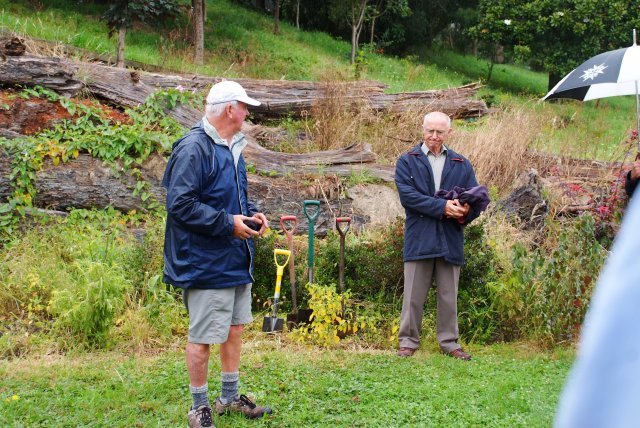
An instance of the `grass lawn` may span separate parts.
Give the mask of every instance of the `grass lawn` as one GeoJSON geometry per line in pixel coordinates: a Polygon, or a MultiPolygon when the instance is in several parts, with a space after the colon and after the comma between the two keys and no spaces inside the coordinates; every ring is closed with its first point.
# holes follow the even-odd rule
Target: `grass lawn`
{"type": "MultiPolygon", "coordinates": [[[[321,426],[398,427],[402,426],[507,427],[545,427],[551,425],[559,394],[573,358],[573,352],[560,350],[553,354],[537,352],[518,344],[469,347],[475,358],[470,362],[463,362],[438,354],[433,347],[418,352],[413,358],[401,359],[392,351],[352,349],[332,350],[309,349],[255,332],[247,336],[241,370],[241,391],[274,408],[274,415],[259,421],[247,421],[239,415],[214,418],[217,427],[245,426],[292,427],[321,426]]],[[[186,411],[190,403],[187,378],[182,350],[173,350],[154,355],[139,355],[113,351],[66,356],[49,356],[0,361],[0,427],[60,427],[83,426],[134,427],[186,426],[186,411]]],[[[219,389],[219,363],[214,349],[209,383],[214,395],[219,389]]]]}

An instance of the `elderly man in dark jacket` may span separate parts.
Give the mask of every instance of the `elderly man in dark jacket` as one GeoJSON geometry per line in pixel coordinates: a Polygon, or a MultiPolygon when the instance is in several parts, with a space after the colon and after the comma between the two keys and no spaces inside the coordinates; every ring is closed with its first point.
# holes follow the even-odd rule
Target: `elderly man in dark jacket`
{"type": "Polygon", "coordinates": [[[164,253],[164,281],[182,289],[184,302],[189,314],[189,329],[186,358],[193,404],[187,415],[190,427],[212,427],[212,408],[209,402],[207,381],[210,345],[219,343],[222,374],[221,394],[216,400],[215,407],[219,415],[231,411],[240,412],[252,419],[272,411],[267,407],[257,406],[245,396],[238,394],[239,369],[243,326],[251,322],[251,293],[254,252],[252,238],[262,235],[268,226],[266,217],[247,199],[247,178],[242,151],[247,143],[240,131],[242,124],[248,113],[248,105],[257,106],[259,102],[247,96],[245,91],[237,82],[223,81],[213,86],[208,94],[205,116],[183,138],[175,143],[162,183],[167,189],[166,207],[167,211],[164,253]]]}
{"type": "Polygon", "coordinates": [[[460,267],[463,263],[464,227],[481,213],[475,207],[462,203],[457,199],[443,199],[435,196],[439,190],[451,191],[455,187],[466,189],[478,186],[473,169],[468,160],[444,145],[451,132],[451,120],[445,113],[433,112],[426,115],[423,123],[424,141],[400,157],[396,165],[395,180],[401,202],[406,212],[404,251],[404,294],[399,333],[399,356],[411,357],[419,345],[424,305],[427,294],[434,280],[437,287],[437,337],[441,350],[446,354],[462,360],[468,360],[472,357],[463,350],[458,342],[457,297],[460,267]]]}
{"type": "Polygon", "coordinates": [[[629,170],[625,178],[625,190],[629,198],[631,198],[640,180],[640,160],[635,160],[630,171],[629,170]]]}

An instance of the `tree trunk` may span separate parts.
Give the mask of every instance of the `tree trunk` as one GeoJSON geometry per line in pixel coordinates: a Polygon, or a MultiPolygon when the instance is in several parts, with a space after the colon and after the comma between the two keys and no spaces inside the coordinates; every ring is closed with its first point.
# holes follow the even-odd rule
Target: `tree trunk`
{"type": "MultiPolygon", "coordinates": [[[[301,81],[276,81],[249,79],[234,79],[246,89],[249,95],[261,101],[261,105],[251,110],[257,120],[290,116],[298,118],[308,114],[314,106],[326,99],[328,93],[339,91],[342,101],[356,107],[364,104],[375,111],[399,112],[411,109],[441,110],[455,118],[479,117],[489,113],[486,104],[481,100],[470,99],[482,85],[472,84],[450,89],[390,94],[383,93],[385,85],[372,81],[361,81],[331,84],[301,81]]],[[[222,79],[213,77],[168,75],[138,71],[133,76],[130,70],[89,63],[82,63],[60,58],[35,57],[28,55],[17,57],[7,57],[6,61],[0,63],[0,84],[31,86],[37,84],[71,96],[84,88],[97,97],[108,100],[113,104],[128,107],[137,106],[157,90],[182,86],[188,90],[205,91],[222,79]]],[[[198,120],[201,112],[195,113],[190,109],[179,107],[171,113],[183,126],[190,126],[198,120]]]]}
{"type": "MultiPolygon", "coordinates": [[[[54,166],[49,159],[45,160],[42,169],[35,174],[36,196],[32,204],[36,210],[46,208],[50,214],[64,214],[69,209],[87,209],[111,207],[125,213],[132,210],[145,211],[145,204],[138,196],[134,196],[133,191],[138,179],[129,173],[122,173],[87,154],[80,154],[78,158],[54,166]]],[[[315,199],[321,201],[321,214],[315,225],[315,231],[321,237],[333,228],[334,218],[340,214],[352,216],[352,226],[356,230],[371,220],[366,213],[357,211],[353,206],[351,199],[345,198],[340,187],[340,179],[334,176],[301,179],[290,177],[269,177],[262,175],[248,174],[249,188],[249,197],[267,216],[271,224],[276,226],[281,215],[296,215],[299,221],[296,233],[305,233],[308,226],[307,220],[302,210],[302,200],[315,199]]],[[[166,161],[162,155],[154,154],[140,168],[140,174],[147,184],[151,197],[163,205],[166,198],[166,190],[161,185],[162,175],[166,166],[166,161]]],[[[12,156],[0,148],[0,204],[11,198],[11,184],[7,178],[11,170],[12,156]]]]}
{"type": "Polygon", "coordinates": [[[119,67],[123,67],[124,65],[125,46],[126,32],[126,27],[123,26],[119,28],[118,35],[118,43],[117,50],[116,65],[119,67]]]}
{"type": "Polygon", "coordinates": [[[77,78],[78,68],[78,64],[64,58],[56,57],[39,57],[28,55],[24,55],[19,57],[7,57],[6,61],[0,61],[0,85],[15,86],[24,85],[29,86],[37,84],[63,95],[70,97],[78,93],[84,86],[83,82],[77,78]]]}
{"type": "Polygon", "coordinates": [[[352,30],[351,40],[352,44],[351,55],[351,64],[355,64],[355,58],[356,52],[358,48],[359,42],[359,38],[364,22],[366,7],[368,0],[361,0],[358,6],[359,10],[351,9],[351,17],[350,21],[352,30]]]}
{"type": "Polygon", "coordinates": [[[353,65],[355,62],[355,57],[358,44],[356,26],[352,24],[351,45],[351,56],[350,63],[353,65]]]}
{"type": "Polygon", "coordinates": [[[194,50],[194,63],[202,66],[204,58],[204,21],[203,0],[192,0],[193,12],[194,50]]]}
{"type": "Polygon", "coordinates": [[[369,43],[373,48],[374,44],[374,33],[375,27],[376,17],[373,17],[371,20],[370,33],[370,39],[369,43]]]}
{"type": "Polygon", "coordinates": [[[276,35],[280,33],[280,0],[274,0],[274,24],[273,33],[276,34],[276,35]]]}
{"type": "Polygon", "coordinates": [[[296,27],[298,29],[300,29],[299,21],[300,11],[300,0],[296,0],[295,13],[296,19],[295,17],[296,27]]]}

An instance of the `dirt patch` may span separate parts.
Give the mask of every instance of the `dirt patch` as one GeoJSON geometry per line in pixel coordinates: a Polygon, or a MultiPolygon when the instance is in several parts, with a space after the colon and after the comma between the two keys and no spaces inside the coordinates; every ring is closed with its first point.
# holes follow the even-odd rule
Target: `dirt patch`
{"type": "MultiPolygon", "coordinates": [[[[54,102],[40,98],[30,98],[26,99],[19,96],[18,92],[10,90],[0,91],[0,128],[24,135],[32,135],[36,134],[42,130],[53,127],[55,123],[72,117],[62,105],[58,102],[54,102]]],[[[130,120],[128,116],[116,109],[111,108],[89,100],[80,100],[73,98],[72,100],[78,103],[89,106],[95,106],[101,109],[104,113],[103,117],[115,122],[121,122],[126,123],[130,120]]]]}
{"type": "Polygon", "coordinates": [[[370,217],[369,224],[373,225],[382,224],[387,224],[394,221],[398,217],[404,218],[405,214],[396,190],[384,185],[357,185],[348,189],[348,197],[352,199],[353,209],[370,217]]]}

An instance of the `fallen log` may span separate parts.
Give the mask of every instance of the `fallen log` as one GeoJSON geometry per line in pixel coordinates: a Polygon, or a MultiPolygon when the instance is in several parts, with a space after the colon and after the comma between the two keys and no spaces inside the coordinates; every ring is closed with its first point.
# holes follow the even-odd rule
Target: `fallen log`
{"type": "MultiPolygon", "coordinates": [[[[294,173],[325,174],[336,174],[342,176],[350,176],[356,174],[368,174],[384,181],[393,181],[393,172],[387,167],[374,165],[376,158],[366,145],[353,145],[343,149],[329,151],[300,154],[291,154],[271,151],[264,148],[256,142],[256,135],[260,133],[262,128],[245,122],[243,129],[249,144],[244,153],[245,159],[256,171],[265,175],[283,176],[294,173]]],[[[25,100],[17,97],[5,97],[5,102],[10,104],[10,110],[0,110],[0,134],[13,137],[23,134],[33,134],[44,128],[52,127],[57,120],[71,116],[57,103],[35,98],[25,100]]],[[[195,109],[182,106],[169,113],[187,128],[201,119],[202,113],[195,109]]],[[[107,109],[110,116],[120,114],[107,109]]]]}
{"type": "Polygon", "coordinates": [[[8,56],[0,59],[0,85],[9,86],[25,85],[29,86],[40,85],[68,97],[76,95],[84,86],[83,82],[78,79],[77,75],[78,69],[77,65],[70,61],[63,58],[47,57],[37,57],[29,55],[24,55],[20,56],[8,56]]]}
{"type": "MultiPolygon", "coordinates": [[[[87,209],[112,207],[125,213],[133,210],[144,211],[145,204],[139,196],[133,194],[137,179],[128,174],[117,174],[115,169],[86,154],[80,154],[77,158],[54,166],[50,160],[45,161],[42,169],[36,173],[36,196],[33,202],[35,212],[52,212],[57,214],[73,209],[87,209]]],[[[315,225],[317,233],[322,236],[333,227],[335,216],[348,215],[352,217],[353,227],[358,228],[370,221],[369,216],[354,209],[351,200],[343,197],[335,188],[337,180],[319,178],[307,180],[315,184],[312,191],[299,176],[295,179],[279,177],[268,177],[249,173],[249,196],[267,216],[273,228],[277,227],[281,215],[296,215],[299,221],[297,231],[304,234],[308,225],[302,206],[304,199],[317,199],[321,201],[321,214],[315,225]]],[[[160,185],[166,162],[161,155],[153,155],[140,168],[141,174],[148,186],[149,192],[157,202],[164,204],[166,199],[166,190],[160,185]]],[[[0,203],[6,202],[11,194],[11,187],[8,178],[11,166],[11,156],[0,149],[0,203]]]]}
{"type": "MultiPolygon", "coordinates": [[[[252,110],[257,118],[278,118],[289,116],[299,117],[310,112],[314,105],[329,96],[338,96],[342,102],[353,106],[363,103],[370,105],[373,110],[394,112],[416,107],[442,110],[456,118],[481,116],[489,112],[484,101],[468,99],[480,88],[480,84],[470,84],[459,88],[391,94],[383,94],[384,84],[367,80],[339,83],[245,79],[234,79],[243,85],[250,96],[262,101],[262,105],[252,110]]],[[[187,90],[205,91],[213,84],[223,79],[218,77],[170,75],[107,66],[99,64],[75,62],[69,59],[40,57],[25,55],[17,57],[8,57],[0,63],[0,83],[15,85],[33,85],[38,84],[71,97],[83,88],[87,88],[92,94],[120,106],[135,106],[159,88],[183,88],[187,90]],[[5,79],[5,74],[11,77],[5,79]]]]}

